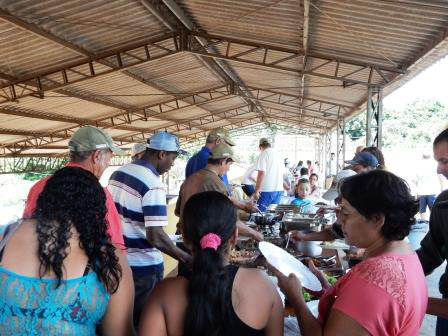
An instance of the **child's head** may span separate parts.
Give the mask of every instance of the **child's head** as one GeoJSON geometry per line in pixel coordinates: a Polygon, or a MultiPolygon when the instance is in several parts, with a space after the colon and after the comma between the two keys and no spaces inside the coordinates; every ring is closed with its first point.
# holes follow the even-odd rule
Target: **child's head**
{"type": "Polygon", "coordinates": [[[308,179],[303,178],[298,181],[295,190],[295,196],[302,199],[306,199],[309,195],[311,191],[311,188],[310,183],[308,179]]]}

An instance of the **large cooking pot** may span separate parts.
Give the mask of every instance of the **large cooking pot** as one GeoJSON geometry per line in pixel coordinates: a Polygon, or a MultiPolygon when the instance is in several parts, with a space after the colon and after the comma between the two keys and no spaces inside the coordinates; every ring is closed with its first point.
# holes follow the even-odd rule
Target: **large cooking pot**
{"type": "Polygon", "coordinates": [[[275,224],[280,218],[279,216],[273,213],[254,213],[252,215],[255,223],[260,226],[271,226],[275,224]]]}

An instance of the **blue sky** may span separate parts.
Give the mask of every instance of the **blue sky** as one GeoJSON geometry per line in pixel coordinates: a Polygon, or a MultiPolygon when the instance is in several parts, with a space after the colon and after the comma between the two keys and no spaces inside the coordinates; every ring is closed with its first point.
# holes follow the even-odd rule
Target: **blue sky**
{"type": "Polygon", "coordinates": [[[448,78],[448,57],[445,57],[421,73],[406,84],[392,93],[384,99],[383,103],[385,107],[393,109],[400,109],[416,99],[436,99],[442,102],[446,106],[448,107],[448,94],[447,90],[448,78]]]}

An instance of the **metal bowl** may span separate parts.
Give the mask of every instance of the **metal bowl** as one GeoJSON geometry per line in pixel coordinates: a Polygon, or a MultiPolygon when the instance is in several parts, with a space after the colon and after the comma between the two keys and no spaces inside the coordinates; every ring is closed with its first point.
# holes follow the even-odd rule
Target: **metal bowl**
{"type": "Polygon", "coordinates": [[[273,225],[280,219],[278,215],[271,213],[256,213],[252,215],[255,223],[260,226],[271,226],[273,225]]]}

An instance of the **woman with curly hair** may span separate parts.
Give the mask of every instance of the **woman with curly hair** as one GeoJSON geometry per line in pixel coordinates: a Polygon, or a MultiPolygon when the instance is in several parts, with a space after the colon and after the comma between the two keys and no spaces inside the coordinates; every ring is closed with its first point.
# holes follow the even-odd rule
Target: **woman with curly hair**
{"type": "Polygon", "coordinates": [[[237,215],[235,207],[226,195],[215,191],[196,193],[186,202],[183,218],[184,229],[183,234],[184,239],[191,248],[193,256],[192,276],[188,279],[181,277],[166,279],[159,283],[151,294],[140,319],[139,335],[164,336],[253,336],[259,335],[274,336],[283,336],[283,307],[279,296],[273,284],[266,274],[258,269],[240,268],[229,264],[229,256],[236,243],[238,232],[236,225],[237,215]]]}
{"type": "Polygon", "coordinates": [[[58,171],[51,177],[38,199],[36,208],[31,219],[23,220],[6,232],[0,245],[0,335],[95,335],[97,330],[104,335],[132,335],[133,288],[131,271],[124,257],[111,242],[107,232],[105,194],[96,177],[85,169],[68,167],[58,171]]]}
{"type": "Polygon", "coordinates": [[[317,274],[325,290],[320,300],[318,319],[314,318],[304,301],[299,280],[293,275],[287,277],[274,270],[279,279],[279,286],[284,290],[289,301],[294,306],[302,336],[315,335],[350,335],[354,336],[375,335],[418,335],[421,324],[425,314],[428,300],[426,282],[422,267],[416,254],[404,239],[409,233],[411,226],[415,221],[414,217],[418,209],[418,203],[411,195],[408,187],[402,179],[384,170],[375,170],[371,172],[348,177],[341,186],[342,203],[338,217],[347,240],[357,247],[366,249],[364,260],[353,268],[330,288],[323,277],[317,274]]]}

